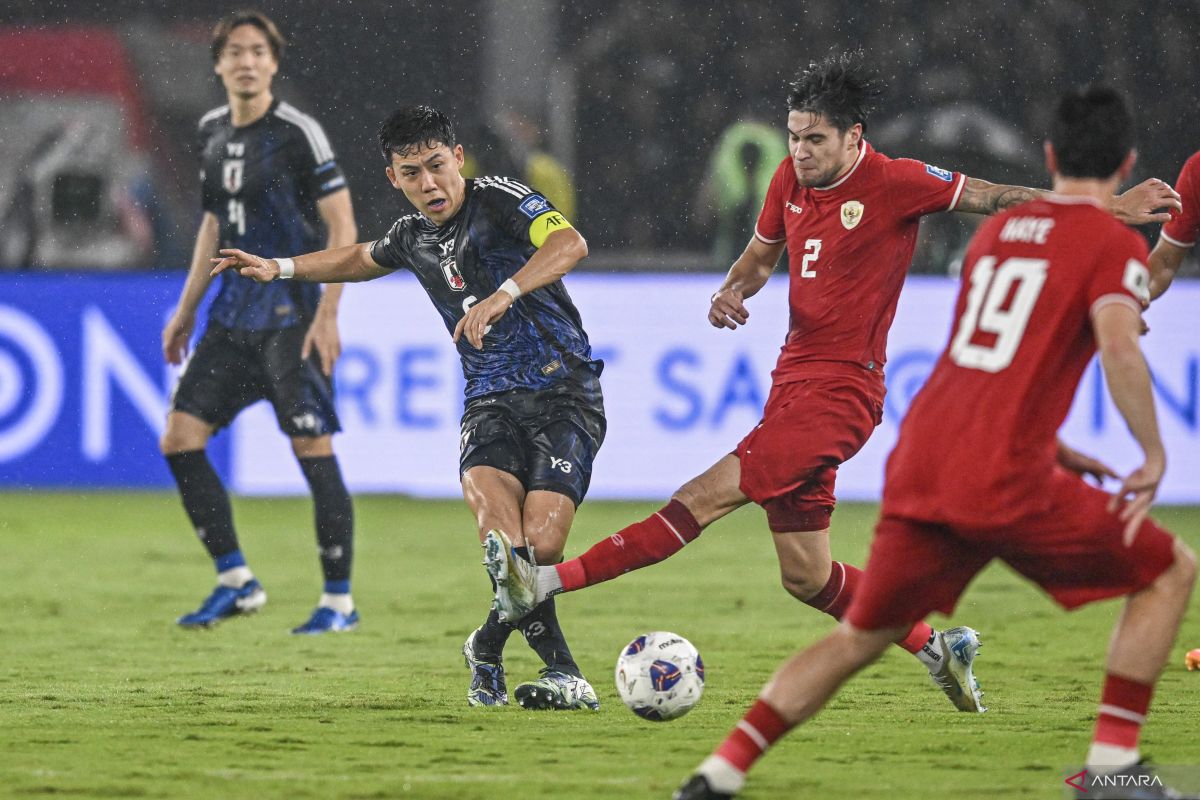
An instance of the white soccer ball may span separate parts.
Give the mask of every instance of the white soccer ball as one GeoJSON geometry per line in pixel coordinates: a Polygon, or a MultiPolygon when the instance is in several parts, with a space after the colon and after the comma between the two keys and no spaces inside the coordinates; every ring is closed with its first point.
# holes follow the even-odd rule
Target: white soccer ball
{"type": "Polygon", "coordinates": [[[700,700],[704,686],[704,666],[698,651],[688,640],[674,633],[659,631],[638,636],[622,650],[617,660],[615,676],[617,690],[624,703],[637,715],[650,721],[667,721],[683,716],[700,700]]]}

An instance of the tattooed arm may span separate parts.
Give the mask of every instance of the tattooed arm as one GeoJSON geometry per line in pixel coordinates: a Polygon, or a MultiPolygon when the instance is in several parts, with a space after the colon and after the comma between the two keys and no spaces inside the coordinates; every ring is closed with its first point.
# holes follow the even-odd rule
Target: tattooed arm
{"type": "MultiPolygon", "coordinates": [[[[1109,205],[1109,209],[1117,219],[1129,225],[1139,225],[1155,222],[1164,222],[1170,220],[1170,215],[1166,210],[1155,213],[1155,209],[1182,209],[1179,196],[1169,185],[1157,179],[1148,179],[1113,199],[1109,205]]],[[[971,213],[991,214],[1046,195],[1048,191],[1009,185],[995,184],[979,179],[967,178],[963,191],[954,210],[971,213]]]]}

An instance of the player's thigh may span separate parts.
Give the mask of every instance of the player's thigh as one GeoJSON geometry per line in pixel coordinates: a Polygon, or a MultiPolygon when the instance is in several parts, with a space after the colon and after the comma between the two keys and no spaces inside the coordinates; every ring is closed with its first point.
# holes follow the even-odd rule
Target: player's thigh
{"type": "Polygon", "coordinates": [[[493,395],[471,398],[467,401],[460,423],[460,449],[459,474],[464,486],[464,494],[470,486],[474,494],[480,496],[499,479],[492,472],[503,473],[511,480],[505,479],[505,486],[513,482],[522,489],[522,501],[528,478],[528,451],[526,435],[510,407],[512,391],[493,395]],[[481,466],[488,469],[478,472],[474,471],[481,466]],[[485,476],[487,480],[482,482],[478,476],[485,476]]]}
{"type": "Polygon", "coordinates": [[[258,336],[264,395],[272,405],[281,431],[290,437],[318,437],[327,436],[342,430],[336,412],[332,379],[322,372],[318,358],[315,353],[307,359],[300,358],[306,330],[305,326],[293,326],[282,330],[261,332],[258,336]]]}
{"type": "Polygon", "coordinates": [[[261,368],[256,353],[246,345],[243,334],[210,324],[189,360],[172,395],[171,410],[185,413],[204,422],[214,431],[225,427],[247,406],[263,397],[261,368]]]}
{"type": "Polygon", "coordinates": [[[502,530],[517,545],[525,543],[522,521],[522,509],[526,495],[525,488],[513,474],[489,466],[479,465],[466,469],[461,476],[461,485],[465,501],[475,517],[480,540],[491,530],[502,530]]]}
{"type": "Polygon", "coordinates": [[[855,627],[863,631],[910,626],[935,610],[950,615],[968,584],[994,556],[987,546],[967,541],[949,527],[885,516],[878,522],[864,572],[845,618],[855,627]]]}
{"type": "Polygon", "coordinates": [[[529,472],[526,484],[529,491],[548,491],[569,497],[576,507],[582,502],[590,485],[593,463],[605,438],[607,425],[598,380],[589,372],[579,370],[553,387],[536,393],[519,410],[519,420],[527,439],[529,472]]]}
{"type": "Polygon", "coordinates": [[[1131,594],[1148,587],[1175,562],[1175,537],[1149,518],[1144,522],[1129,547],[1123,541],[1125,523],[1106,509],[1111,495],[1060,469],[1045,487],[1048,506],[999,536],[998,555],[1018,572],[1040,586],[1062,607],[1071,608],[1099,600],[1131,594]]]}
{"type": "Polygon", "coordinates": [[[538,561],[545,564],[557,563],[561,560],[577,506],[572,498],[556,491],[532,490],[526,495],[522,509],[524,537],[527,543],[535,548],[538,561]]]}

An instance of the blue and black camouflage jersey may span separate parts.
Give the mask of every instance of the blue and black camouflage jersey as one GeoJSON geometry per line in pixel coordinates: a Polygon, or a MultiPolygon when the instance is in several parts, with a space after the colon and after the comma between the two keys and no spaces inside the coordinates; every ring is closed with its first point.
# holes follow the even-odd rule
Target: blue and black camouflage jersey
{"type": "MultiPolygon", "coordinates": [[[[325,231],[317,210],[317,200],[345,188],[347,183],[321,126],[314,119],[276,99],[263,117],[244,127],[233,126],[228,105],[204,114],[199,123],[202,206],[219,220],[219,247],[236,248],[268,258],[289,256],[324,249],[325,231]]],[[[221,274],[221,287],[209,311],[209,320],[226,327],[247,330],[273,330],[309,322],[322,294],[320,284],[293,282],[257,283],[230,269],[221,274]]]]}
{"type": "MultiPolygon", "coordinates": [[[[522,268],[551,232],[573,226],[541,195],[516,181],[497,177],[467,179],[463,206],[452,219],[440,227],[420,213],[397,219],[387,235],[371,244],[371,256],[380,266],[390,269],[409,269],[417,276],[451,333],[470,306],[494,293],[501,284],[522,268]]],[[[465,396],[469,398],[518,388],[539,389],[550,386],[582,364],[598,374],[602,364],[591,361],[591,349],[578,312],[563,283],[558,281],[522,295],[484,337],[484,350],[478,350],[462,336],[457,346],[466,380],[465,396]]]]}

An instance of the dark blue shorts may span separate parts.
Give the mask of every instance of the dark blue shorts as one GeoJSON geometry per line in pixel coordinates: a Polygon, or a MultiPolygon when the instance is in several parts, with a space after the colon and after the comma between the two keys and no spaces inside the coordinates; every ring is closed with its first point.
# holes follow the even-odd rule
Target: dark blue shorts
{"type": "Polygon", "coordinates": [[[241,410],[263,398],[273,406],[280,429],[289,437],[317,437],[341,431],[335,408],[332,382],[321,372],[319,359],[315,352],[305,361],[300,355],[307,327],[302,325],[277,330],[245,331],[210,324],[189,360],[172,399],[172,409],[190,414],[219,429],[229,425],[241,410]]]}
{"type": "Polygon", "coordinates": [[[598,377],[585,366],[578,368],[552,387],[538,390],[517,389],[469,399],[461,421],[460,476],[474,466],[488,466],[514,475],[528,491],[541,490],[552,491],[568,496],[578,507],[589,487],[593,461],[605,437],[606,427],[602,394],[598,377]]]}

